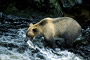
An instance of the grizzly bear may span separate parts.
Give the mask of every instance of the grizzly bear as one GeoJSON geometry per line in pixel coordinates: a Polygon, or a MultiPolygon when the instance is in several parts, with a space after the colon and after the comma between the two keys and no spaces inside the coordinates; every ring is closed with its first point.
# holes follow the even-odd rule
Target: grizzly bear
{"type": "Polygon", "coordinates": [[[39,22],[35,24],[33,24],[31,23],[26,33],[27,38],[28,37],[31,37],[32,39],[39,35],[43,35],[45,39],[46,43],[48,43],[49,46],[54,48],[56,44],[55,43],[55,39],[58,38],[64,38],[65,44],[62,45],[66,45],[64,46],[69,47],[73,46],[73,43],[80,34],[81,30],[81,27],[77,21],[72,18],[68,17],[60,17],[58,18],[45,18],[43,19],[39,22]]]}

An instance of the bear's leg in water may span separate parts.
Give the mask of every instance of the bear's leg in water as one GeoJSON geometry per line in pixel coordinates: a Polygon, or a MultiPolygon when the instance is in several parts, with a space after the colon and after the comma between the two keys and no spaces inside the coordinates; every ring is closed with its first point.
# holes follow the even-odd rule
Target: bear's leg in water
{"type": "Polygon", "coordinates": [[[73,44],[72,40],[69,40],[65,39],[65,47],[68,48],[72,48],[73,44]]]}
{"type": "Polygon", "coordinates": [[[48,44],[49,47],[54,48],[56,47],[55,40],[53,36],[51,35],[45,35],[45,39],[47,44],[48,44]]]}

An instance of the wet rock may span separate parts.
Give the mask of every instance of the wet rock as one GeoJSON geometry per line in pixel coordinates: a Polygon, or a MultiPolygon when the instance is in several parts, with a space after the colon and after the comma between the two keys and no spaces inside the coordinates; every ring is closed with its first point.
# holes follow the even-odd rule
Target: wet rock
{"type": "Polygon", "coordinates": [[[13,44],[13,43],[1,42],[0,41],[0,46],[8,47],[17,48],[18,48],[18,46],[13,44]]]}
{"type": "Polygon", "coordinates": [[[85,38],[90,44],[90,25],[86,30],[85,38]]]}
{"type": "Polygon", "coordinates": [[[2,13],[0,17],[0,31],[2,32],[6,32],[11,31],[8,29],[14,29],[21,28],[28,27],[30,22],[34,21],[34,20],[26,18],[19,17],[11,15],[7,15],[2,13]]]}
{"type": "Polygon", "coordinates": [[[36,53],[40,52],[37,48],[36,49],[32,51],[32,53],[36,53]]]}

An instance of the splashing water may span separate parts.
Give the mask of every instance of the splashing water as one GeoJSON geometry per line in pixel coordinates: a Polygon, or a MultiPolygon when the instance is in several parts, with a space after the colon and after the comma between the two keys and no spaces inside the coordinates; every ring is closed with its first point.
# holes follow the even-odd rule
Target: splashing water
{"type": "Polygon", "coordinates": [[[30,48],[29,46],[23,46],[23,43],[26,36],[25,34],[26,28],[22,28],[24,29],[16,29],[18,30],[14,29],[11,29],[12,32],[16,32],[13,34],[9,32],[7,33],[11,35],[4,36],[6,35],[0,35],[0,43],[3,43],[1,44],[0,45],[0,60],[84,60],[81,56],[77,55],[76,55],[73,53],[67,51],[69,50],[61,51],[60,48],[57,48],[54,50],[50,48],[46,47],[47,48],[44,47],[42,42],[40,41],[38,41],[34,42],[38,44],[35,45],[35,49],[36,48],[39,50],[35,52],[35,50],[30,48]]]}

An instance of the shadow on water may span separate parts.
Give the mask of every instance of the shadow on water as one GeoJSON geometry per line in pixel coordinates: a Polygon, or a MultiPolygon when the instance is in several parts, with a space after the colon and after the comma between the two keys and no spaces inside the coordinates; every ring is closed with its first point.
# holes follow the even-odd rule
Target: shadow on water
{"type": "MultiPolygon", "coordinates": [[[[83,42],[76,46],[76,48],[71,50],[63,50],[63,51],[59,48],[57,48],[54,50],[48,47],[46,47],[44,46],[45,42],[44,43],[42,38],[40,39],[35,39],[34,42],[35,48],[38,48],[35,50],[33,49],[28,46],[24,41],[25,37],[26,37],[25,32],[26,31],[28,26],[30,22],[32,22],[33,19],[29,19],[18,17],[12,16],[8,17],[4,15],[3,15],[1,19],[0,17],[0,60],[85,60],[84,58],[90,59],[90,44],[86,44],[89,42],[85,41],[87,42],[83,42]],[[82,46],[79,46],[80,45],[82,46]]],[[[85,35],[84,36],[90,39],[90,37],[87,36],[90,36],[90,27],[85,30],[82,31],[85,31],[85,35]]]]}

